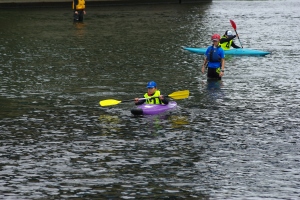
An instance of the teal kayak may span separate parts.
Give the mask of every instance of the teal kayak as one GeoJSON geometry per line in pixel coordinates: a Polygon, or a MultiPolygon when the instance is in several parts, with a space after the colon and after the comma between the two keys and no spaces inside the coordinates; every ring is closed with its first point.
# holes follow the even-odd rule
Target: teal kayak
{"type": "MultiPolygon", "coordinates": [[[[259,50],[249,49],[242,48],[238,48],[236,49],[232,49],[224,51],[225,53],[225,55],[229,55],[244,56],[264,56],[268,54],[270,54],[270,52],[263,51],[259,50]]],[[[199,48],[187,47],[183,47],[183,49],[189,51],[193,53],[201,54],[205,54],[207,48],[199,48]]]]}

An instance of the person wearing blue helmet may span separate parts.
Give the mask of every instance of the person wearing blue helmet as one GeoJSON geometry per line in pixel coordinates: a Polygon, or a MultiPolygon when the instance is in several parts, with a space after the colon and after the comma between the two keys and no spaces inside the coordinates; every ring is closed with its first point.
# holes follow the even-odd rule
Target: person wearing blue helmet
{"type": "Polygon", "coordinates": [[[148,104],[168,104],[169,102],[168,98],[165,98],[160,92],[157,88],[157,86],[156,82],[152,81],[151,81],[147,83],[147,93],[144,94],[144,98],[143,99],[135,98],[135,105],[140,105],[145,103],[148,104]]]}

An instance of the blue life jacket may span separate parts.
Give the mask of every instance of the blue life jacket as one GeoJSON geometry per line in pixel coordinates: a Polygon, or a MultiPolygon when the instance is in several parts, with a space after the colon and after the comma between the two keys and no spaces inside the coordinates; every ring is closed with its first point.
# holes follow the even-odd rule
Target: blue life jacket
{"type": "Polygon", "coordinates": [[[209,62],[221,62],[221,58],[218,54],[218,48],[222,48],[219,46],[216,48],[213,47],[215,46],[211,46],[211,48],[208,54],[207,58],[209,62]]]}

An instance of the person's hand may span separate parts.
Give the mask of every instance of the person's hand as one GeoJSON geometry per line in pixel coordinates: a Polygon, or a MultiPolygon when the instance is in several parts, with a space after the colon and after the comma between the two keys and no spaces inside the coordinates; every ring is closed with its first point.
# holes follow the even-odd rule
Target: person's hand
{"type": "Polygon", "coordinates": [[[73,12],[76,14],[78,14],[78,11],[73,12]]]}
{"type": "Polygon", "coordinates": [[[135,98],[134,101],[136,104],[139,100],[139,98],[135,98]]]}
{"type": "Polygon", "coordinates": [[[163,94],[162,96],[161,94],[159,97],[160,100],[163,100],[164,98],[163,94]]]}
{"type": "Polygon", "coordinates": [[[86,11],[84,9],[83,14],[86,14],[86,11]]]}
{"type": "Polygon", "coordinates": [[[201,71],[203,74],[205,71],[205,66],[203,64],[201,71]]]}
{"type": "Polygon", "coordinates": [[[220,77],[222,77],[224,74],[224,72],[220,71],[219,76],[220,77]]]}

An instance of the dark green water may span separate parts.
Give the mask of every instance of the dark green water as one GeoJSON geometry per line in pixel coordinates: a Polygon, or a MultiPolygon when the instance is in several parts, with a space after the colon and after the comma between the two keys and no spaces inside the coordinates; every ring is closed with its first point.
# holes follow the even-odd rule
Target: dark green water
{"type": "Polygon", "coordinates": [[[259,199],[263,198],[278,199],[296,199],[300,197],[299,182],[299,127],[300,123],[299,106],[299,78],[296,67],[299,63],[298,30],[294,23],[300,18],[298,1],[290,0],[284,3],[280,1],[225,1],[230,10],[224,10],[224,2],[218,1],[206,4],[161,5],[88,8],[83,24],[73,24],[71,9],[3,9],[0,19],[0,73],[1,77],[0,94],[0,199],[259,199]],[[204,57],[183,51],[180,46],[206,47],[210,45],[210,34],[215,33],[221,34],[231,27],[228,19],[234,19],[244,48],[262,49],[273,53],[265,57],[227,57],[225,75],[222,83],[208,83],[199,70],[204,57]],[[190,98],[177,101],[179,107],[174,112],[155,117],[133,117],[130,112],[134,103],[124,103],[110,107],[99,107],[99,101],[106,99],[126,100],[144,96],[146,82],[154,79],[163,93],[168,94],[180,90],[190,90],[190,98]]]}

